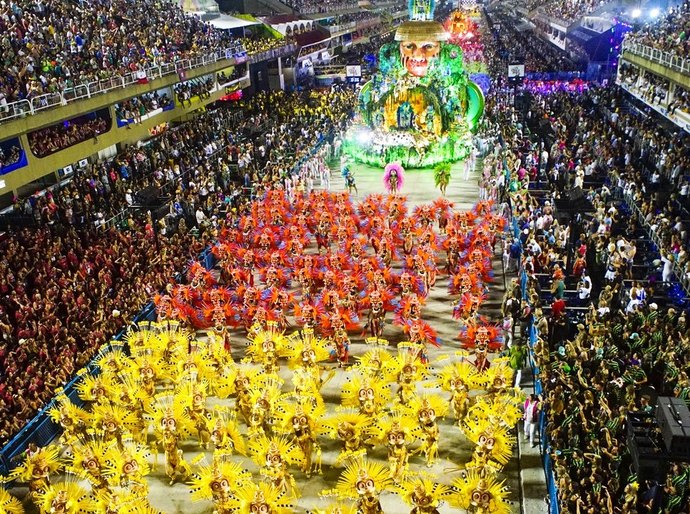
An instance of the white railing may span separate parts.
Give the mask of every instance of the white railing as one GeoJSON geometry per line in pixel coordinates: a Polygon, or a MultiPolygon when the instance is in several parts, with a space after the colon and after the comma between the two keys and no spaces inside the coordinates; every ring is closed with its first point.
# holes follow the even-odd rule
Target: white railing
{"type": "Polygon", "coordinates": [[[626,51],[642,57],[685,75],[690,75],[690,59],[682,58],[670,52],[668,52],[625,39],[622,45],[622,53],[626,51]]]}
{"type": "MultiPolygon", "coordinates": [[[[140,81],[137,71],[123,75],[117,75],[104,79],[76,85],[58,92],[42,94],[31,98],[8,103],[0,106],[0,122],[31,115],[44,110],[107,92],[116,89],[125,88],[140,81]]],[[[193,69],[223,60],[235,59],[239,61],[246,53],[242,44],[237,45],[205,55],[173,62],[150,66],[144,70],[146,79],[150,81],[175,73],[179,70],[188,70],[193,69]]]]}

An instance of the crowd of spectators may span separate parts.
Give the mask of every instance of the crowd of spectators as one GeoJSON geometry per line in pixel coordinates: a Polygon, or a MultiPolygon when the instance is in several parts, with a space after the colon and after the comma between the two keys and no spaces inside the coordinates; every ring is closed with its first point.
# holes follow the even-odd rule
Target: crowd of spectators
{"type": "Polygon", "coordinates": [[[193,98],[197,97],[201,99],[209,98],[215,86],[215,81],[213,75],[205,77],[201,77],[178,83],[174,87],[174,93],[179,103],[184,106],[187,101],[191,107],[193,98]]]}
{"type": "Polygon", "coordinates": [[[14,144],[10,146],[5,148],[0,146],[0,172],[7,166],[14,164],[21,158],[22,151],[19,145],[14,144]]]}
{"type": "Polygon", "coordinates": [[[520,62],[524,63],[526,72],[559,72],[582,71],[584,66],[582,62],[574,62],[567,53],[540,38],[534,36],[531,31],[521,31],[517,30],[518,21],[512,16],[504,12],[498,12],[492,22],[500,24],[500,31],[495,31],[495,43],[500,60],[511,63],[520,62]]]}
{"type": "Polygon", "coordinates": [[[642,95],[643,99],[653,104],[666,103],[667,96],[670,88],[670,83],[668,79],[652,73],[646,73],[643,78],[638,84],[638,89],[642,95]]]}
{"type": "Polygon", "coordinates": [[[687,114],[690,114],[690,91],[681,86],[676,84],[673,95],[673,100],[669,103],[668,108],[668,112],[671,116],[675,115],[676,111],[679,110],[687,114]]]}
{"type": "Polygon", "coordinates": [[[546,14],[558,20],[567,22],[569,23],[589,14],[604,3],[602,0],[558,0],[554,1],[536,0],[522,0],[518,3],[527,10],[532,11],[539,9],[546,14]]]}
{"type": "Polygon", "coordinates": [[[644,45],[670,53],[677,57],[684,58],[690,57],[690,42],[688,38],[690,31],[690,1],[686,0],[680,5],[673,8],[659,20],[655,20],[647,24],[640,30],[627,33],[625,41],[644,45]]]}
{"type": "Polygon", "coordinates": [[[548,415],[547,435],[551,443],[562,512],[598,512],[597,506],[606,505],[608,512],[638,512],[645,508],[663,508],[665,512],[680,512],[690,471],[685,465],[673,465],[667,477],[637,483],[626,441],[626,415],[631,412],[650,412],[656,395],[687,397],[690,392],[686,356],[688,347],[686,315],[671,304],[674,261],[687,268],[689,236],[682,220],[689,217],[674,193],[659,196],[662,179],[671,181],[687,169],[687,148],[679,135],[665,135],[652,120],[615,113],[621,101],[619,90],[594,88],[581,93],[561,92],[539,97],[532,107],[537,118],[549,119],[556,135],[553,145],[540,148],[538,141],[529,142],[521,131],[502,130],[511,150],[507,160],[517,182],[511,185],[514,212],[522,232],[515,256],[528,276],[525,302],[520,291],[507,303],[506,313],[521,327],[534,322],[540,335],[534,349],[545,390],[544,407],[548,415]],[[554,215],[553,205],[573,187],[586,187],[586,181],[602,184],[586,195],[591,203],[591,215],[571,223],[565,230],[554,215]],[[542,170],[549,179],[551,193],[540,200],[529,196],[528,184],[542,170]],[[659,242],[659,254],[653,259],[653,249],[644,241],[648,229],[659,242]],[[638,220],[628,203],[622,202],[622,196],[640,207],[645,220],[638,220]],[[575,240],[572,254],[567,252],[570,239],[575,240]],[[664,166],[661,172],[653,166],[658,161],[664,166]],[[566,281],[574,292],[566,295],[566,281]],[[645,252],[637,251],[641,243],[645,252]]]}
{"type": "Polygon", "coordinates": [[[58,124],[34,131],[28,134],[29,145],[32,153],[38,157],[45,157],[51,154],[90,139],[97,141],[98,135],[110,131],[111,121],[108,112],[100,112],[90,115],[72,119],[58,124]]]}
{"type": "Polygon", "coordinates": [[[551,1],[544,3],[543,10],[546,14],[560,20],[568,22],[573,22],[584,16],[589,14],[604,3],[603,0],[560,0],[556,1],[551,1]]]}
{"type": "Polygon", "coordinates": [[[248,190],[258,195],[267,186],[281,187],[299,163],[308,158],[317,143],[344,129],[352,115],[354,92],[337,87],[324,92],[260,93],[242,103],[243,120],[233,115],[234,111],[221,110],[208,113],[167,132],[145,147],[131,147],[111,161],[94,164],[79,172],[67,187],[44,194],[36,194],[16,206],[40,219],[41,228],[10,233],[0,244],[1,294],[0,301],[0,367],[7,371],[0,378],[0,445],[7,441],[54,393],[56,387],[63,385],[154,293],[164,288],[227,223],[234,223],[249,206],[248,190]],[[170,193],[168,214],[157,219],[144,209],[138,216],[133,209],[126,211],[121,224],[102,226],[106,216],[137,201],[135,191],[153,186],[170,193]]]}
{"type": "MultiPolygon", "coordinates": [[[[670,514],[687,511],[690,473],[688,464],[672,463],[666,475],[636,474],[627,439],[628,414],[641,417],[650,447],[663,448],[665,444],[653,428],[654,405],[658,396],[690,397],[688,320],[686,292],[690,286],[688,172],[690,161],[690,140],[684,133],[655,117],[652,110],[641,112],[628,102],[622,88],[590,86],[583,88],[530,88],[533,97],[528,111],[513,107],[500,92],[487,95],[488,126],[501,134],[495,161],[500,179],[507,166],[511,180],[506,186],[519,235],[507,240],[504,255],[507,269],[522,269],[528,277],[524,289],[516,282],[508,291],[503,305],[507,328],[514,326],[517,344],[527,339],[527,327],[534,326],[538,337],[533,348],[544,392],[540,404],[546,414],[545,446],[554,464],[560,513],[613,513],[662,512],[670,514]],[[573,188],[582,190],[585,198],[574,206],[568,199],[573,188]]],[[[507,65],[497,53],[489,44],[487,52],[493,71],[507,65]]]]}
{"type": "Polygon", "coordinates": [[[140,122],[142,117],[147,114],[158,109],[164,109],[173,103],[165,91],[161,94],[157,91],[149,93],[128,99],[122,103],[114,105],[116,116],[118,121],[132,121],[136,123],[140,122]]]}
{"type": "Polygon", "coordinates": [[[293,43],[293,39],[289,37],[283,38],[272,38],[256,36],[242,39],[243,46],[248,54],[255,54],[270,51],[281,47],[293,43]]]}
{"type": "Polygon", "coordinates": [[[327,27],[344,25],[349,23],[375,19],[379,16],[378,14],[370,11],[362,11],[343,14],[339,14],[319,20],[319,24],[327,27]]]}
{"type": "Polygon", "coordinates": [[[348,0],[344,1],[338,0],[286,0],[284,3],[299,13],[305,14],[326,13],[333,13],[350,10],[355,10],[358,6],[358,2],[354,0],[348,0]]]}
{"type": "Polygon", "coordinates": [[[197,16],[186,14],[177,3],[146,0],[137,3],[129,0],[104,0],[97,3],[80,4],[66,0],[14,0],[0,4],[0,45],[5,73],[0,76],[0,90],[8,102],[29,98],[48,92],[62,90],[80,84],[137,71],[149,66],[191,57],[230,47],[239,43],[226,31],[217,30],[197,16]]]}

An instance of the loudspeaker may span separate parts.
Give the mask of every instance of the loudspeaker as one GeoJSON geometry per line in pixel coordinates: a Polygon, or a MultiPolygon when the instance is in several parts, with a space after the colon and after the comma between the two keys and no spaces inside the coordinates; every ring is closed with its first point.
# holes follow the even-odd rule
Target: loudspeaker
{"type": "Polygon", "coordinates": [[[140,205],[147,206],[155,205],[159,204],[158,199],[158,189],[154,186],[150,186],[134,194],[135,198],[140,205]]]}
{"type": "Polygon", "coordinates": [[[664,445],[667,451],[674,455],[686,457],[690,457],[690,411],[683,399],[672,397],[659,397],[657,403],[656,418],[660,428],[664,445]]]}

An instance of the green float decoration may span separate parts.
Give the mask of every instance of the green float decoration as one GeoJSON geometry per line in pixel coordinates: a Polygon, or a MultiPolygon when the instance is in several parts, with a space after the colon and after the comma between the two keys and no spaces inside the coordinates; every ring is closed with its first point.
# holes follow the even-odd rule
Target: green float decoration
{"type": "Polygon", "coordinates": [[[379,53],[379,72],[361,88],[359,99],[359,116],[346,138],[344,149],[355,160],[383,168],[389,162],[398,161],[406,168],[427,167],[464,159],[471,152],[472,132],[483,112],[484,98],[480,88],[469,79],[463,61],[463,52],[459,46],[447,42],[449,35],[441,24],[433,20],[433,3],[426,0],[412,0],[410,7],[410,20],[398,27],[394,42],[382,46],[379,53]]]}

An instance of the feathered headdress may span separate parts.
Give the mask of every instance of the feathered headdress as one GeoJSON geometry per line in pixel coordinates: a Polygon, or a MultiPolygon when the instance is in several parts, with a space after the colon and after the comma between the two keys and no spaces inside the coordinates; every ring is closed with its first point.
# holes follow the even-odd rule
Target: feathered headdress
{"type": "Polygon", "coordinates": [[[60,512],[67,514],[76,514],[96,511],[96,503],[91,497],[88,491],[75,482],[70,481],[49,485],[43,490],[36,494],[35,502],[43,512],[47,513],[60,512]]]}
{"type": "Polygon", "coordinates": [[[228,503],[229,511],[235,514],[250,514],[268,512],[272,514],[291,514],[293,510],[292,500],[285,491],[265,482],[256,483],[252,482],[248,482],[241,488],[234,492],[233,496],[228,503]]]}
{"type": "Polygon", "coordinates": [[[35,452],[29,456],[7,476],[7,481],[18,480],[24,482],[30,482],[36,469],[46,470],[49,474],[53,474],[62,468],[63,463],[60,457],[60,448],[56,446],[41,447],[35,452]]]}
{"type": "Polygon", "coordinates": [[[251,473],[239,464],[234,462],[224,461],[220,462],[216,461],[210,465],[204,464],[200,465],[190,479],[191,493],[192,500],[197,501],[213,500],[217,495],[217,491],[222,490],[226,490],[234,492],[240,490],[250,484],[252,479],[251,473]]]}
{"type": "Polygon", "coordinates": [[[16,498],[11,495],[4,489],[0,488],[0,512],[11,514],[24,514],[24,509],[22,503],[16,498]]]}
{"type": "Polygon", "coordinates": [[[468,439],[476,445],[475,452],[475,457],[478,451],[483,453],[486,459],[490,462],[492,467],[497,471],[507,464],[511,457],[516,440],[509,432],[509,428],[491,424],[490,422],[483,420],[478,422],[466,420],[461,426],[463,432],[468,439]]]}
{"type": "Polygon", "coordinates": [[[446,485],[438,483],[428,478],[417,478],[412,480],[408,480],[396,487],[400,495],[407,504],[415,508],[413,511],[425,509],[428,510],[436,509],[453,494],[453,489],[446,485]]]}
{"type": "Polygon", "coordinates": [[[262,467],[266,465],[267,459],[270,460],[278,458],[282,459],[287,465],[303,465],[304,456],[298,446],[289,438],[285,436],[274,436],[269,438],[265,435],[259,435],[249,440],[248,446],[249,452],[252,459],[258,466],[262,467]]]}
{"type": "Polygon", "coordinates": [[[494,476],[489,475],[473,470],[468,470],[462,478],[457,479],[452,483],[457,492],[449,498],[449,503],[454,506],[478,514],[510,514],[511,510],[510,505],[506,499],[509,493],[508,488],[504,486],[504,482],[498,482],[494,476]]]}
{"type": "Polygon", "coordinates": [[[362,401],[368,401],[372,402],[377,413],[381,411],[388,403],[390,399],[390,391],[388,385],[379,379],[360,375],[356,375],[350,377],[342,389],[341,404],[345,407],[359,407],[362,401]]]}
{"type": "Polygon", "coordinates": [[[350,462],[341,475],[335,488],[321,493],[324,496],[335,496],[342,499],[350,499],[355,500],[359,498],[362,491],[371,488],[375,489],[378,493],[391,487],[392,482],[389,476],[389,469],[381,463],[368,461],[366,458],[359,458],[350,462]]]}
{"type": "Polygon", "coordinates": [[[404,182],[404,169],[399,162],[394,162],[386,165],[384,169],[384,174],[383,178],[385,187],[389,194],[394,193],[398,190],[402,189],[404,182]],[[391,185],[391,176],[395,176],[397,181],[397,188],[394,192],[391,185]]]}

